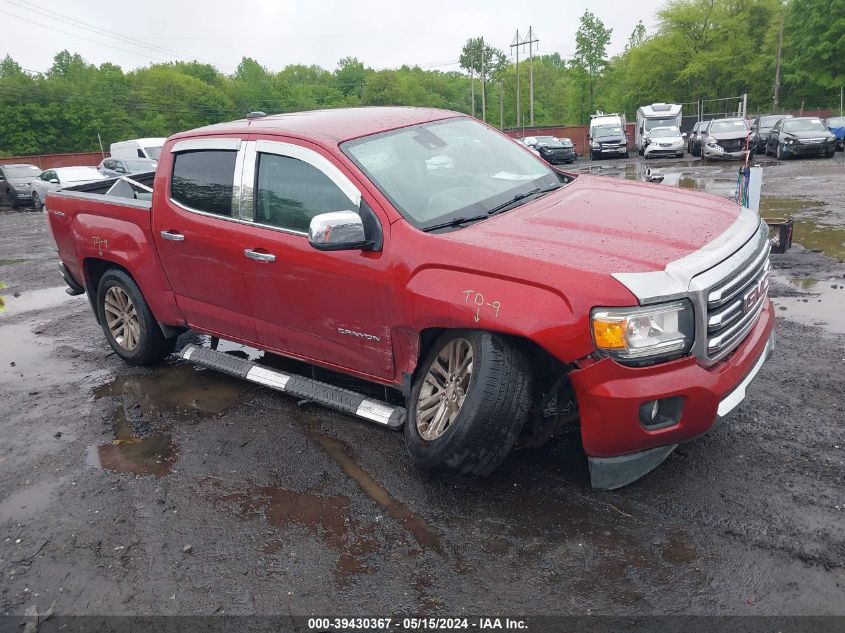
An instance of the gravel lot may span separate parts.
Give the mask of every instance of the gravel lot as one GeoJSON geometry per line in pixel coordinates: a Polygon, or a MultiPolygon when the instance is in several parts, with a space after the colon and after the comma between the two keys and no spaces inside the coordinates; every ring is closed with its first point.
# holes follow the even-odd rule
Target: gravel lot
{"type": "MultiPolygon", "coordinates": [[[[0,614],[21,615],[32,606],[62,614],[497,614],[845,614],[845,270],[845,160],[840,152],[835,158],[778,163],[765,159],[764,213],[796,217],[795,247],[787,254],[772,256],[779,347],[729,421],[704,437],[680,447],[660,468],[632,486],[613,492],[592,491],[576,428],[544,448],[515,453],[491,479],[469,486],[455,486],[422,475],[409,467],[401,435],[173,360],[151,370],[126,367],[112,354],[83,297],[65,296],[57,273],[54,246],[41,214],[0,208],[0,280],[6,308],[0,323],[0,614]]],[[[664,183],[730,193],[737,165],[655,160],[647,165],[664,173],[664,183]]],[[[577,163],[574,167],[618,177],[644,177],[642,159],[577,163]]]]}

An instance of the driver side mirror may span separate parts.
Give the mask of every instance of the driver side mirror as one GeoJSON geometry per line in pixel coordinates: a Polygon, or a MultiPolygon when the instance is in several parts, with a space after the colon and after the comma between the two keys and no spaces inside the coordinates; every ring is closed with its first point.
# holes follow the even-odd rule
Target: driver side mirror
{"type": "Polygon", "coordinates": [[[53,178],[49,180],[49,183],[55,184],[59,184],[59,180],[57,178],[53,178]]]}
{"type": "Polygon", "coordinates": [[[680,135],[684,138],[687,138],[688,134],[686,133],[682,133],[682,135],[680,135]]]}
{"type": "Polygon", "coordinates": [[[309,229],[309,242],[315,249],[325,251],[351,250],[362,249],[371,245],[367,239],[363,221],[360,215],[350,210],[319,214],[311,219],[309,229]]]}

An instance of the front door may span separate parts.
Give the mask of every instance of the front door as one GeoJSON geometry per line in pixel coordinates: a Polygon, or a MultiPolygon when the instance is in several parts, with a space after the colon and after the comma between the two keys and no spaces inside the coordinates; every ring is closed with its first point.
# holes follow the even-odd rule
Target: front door
{"type": "MultiPolygon", "coordinates": [[[[253,196],[246,195],[241,211],[245,220],[240,245],[242,252],[241,262],[260,345],[308,360],[386,379],[393,377],[392,344],[386,309],[385,253],[356,250],[328,252],[315,250],[308,242],[308,230],[311,218],[320,213],[343,210],[360,211],[361,191],[330,157],[313,148],[294,143],[260,140],[249,144],[244,161],[244,191],[254,184],[253,196]]],[[[385,235],[385,250],[390,243],[385,235]]]]}
{"type": "Polygon", "coordinates": [[[182,140],[172,147],[172,162],[167,181],[156,186],[153,220],[153,236],[166,275],[174,292],[177,304],[191,327],[250,342],[257,341],[241,267],[242,254],[239,245],[238,200],[233,183],[241,178],[236,172],[240,138],[182,140]]]}

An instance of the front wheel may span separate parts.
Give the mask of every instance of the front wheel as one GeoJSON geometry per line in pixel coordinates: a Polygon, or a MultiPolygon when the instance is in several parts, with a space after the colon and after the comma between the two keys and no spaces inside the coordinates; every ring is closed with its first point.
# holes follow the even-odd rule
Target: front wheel
{"type": "Polygon", "coordinates": [[[471,478],[490,474],[507,456],[516,442],[527,418],[531,402],[533,377],[527,358],[517,345],[502,335],[478,330],[458,330],[443,334],[434,343],[420,365],[408,402],[404,434],[407,448],[412,459],[420,468],[463,478],[471,478]]]}
{"type": "Polygon", "coordinates": [[[781,143],[778,143],[776,149],[776,158],[779,160],[784,160],[784,158],[783,147],[781,143]]]}
{"type": "Polygon", "coordinates": [[[96,305],[101,326],[110,345],[117,355],[129,364],[138,365],[153,364],[161,360],[173,351],[176,342],[175,338],[165,338],[155,318],[151,312],[138,286],[130,276],[121,270],[108,270],[101,279],[98,288],[96,305]]]}
{"type": "Polygon", "coordinates": [[[32,195],[33,204],[36,210],[39,211],[43,210],[43,203],[40,198],[39,194],[37,192],[33,192],[32,195]]]}

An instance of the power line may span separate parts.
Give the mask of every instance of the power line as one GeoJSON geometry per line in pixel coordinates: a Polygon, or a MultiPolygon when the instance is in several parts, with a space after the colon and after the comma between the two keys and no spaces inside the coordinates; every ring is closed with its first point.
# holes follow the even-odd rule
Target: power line
{"type": "Polygon", "coordinates": [[[133,37],[91,24],[70,16],[54,11],[46,11],[37,5],[27,0],[5,0],[5,1],[25,10],[37,13],[64,24],[99,34],[139,48],[151,50],[180,58],[191,58],[211,65],[234,70],[234,68],[221,64],[215,64],[205,60],[200,60],[195,56],[183,54],[133,37]]]}

